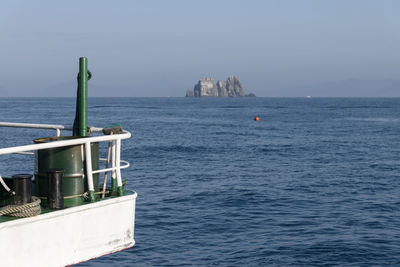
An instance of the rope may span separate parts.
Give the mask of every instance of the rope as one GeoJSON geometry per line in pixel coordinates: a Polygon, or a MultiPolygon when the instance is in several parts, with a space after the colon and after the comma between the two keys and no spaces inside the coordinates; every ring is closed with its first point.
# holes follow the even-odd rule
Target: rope
{"type": "MultiPolygon", "coordinates": [[[[85,192],[82,194],[73,195],[69,196],[65,196],[64,199],[70,199],[78,197],[83,197],[85,199],[89,199],[89,193],[87,192],[85,192]]],[[[97,191],[99,192],[93,192],[97,195],[102,194],[102,191],[97,191]]],[[[47,197],[37,197],[44,200],[47,200],[47,197]]],[[[111,192],[108,190],[106,190],[105,193],[108,194],[111,192]]]]}
{"type": "MultiPolygon", "coordinates": [[[[85,193],[81,194],[73,195],[69,196],[65,196],[64,199],[73,199],[71,198],[81,197],[86,198],[88,194],[86,191],[85,193]]],[[[47,200],[47,197],[39,197],[40,199],[47,200]]]]}
{"type": "Polygon", "coordinates": [[[32,199],[33,200],[31,203],[27,203],[22,205],[9,205],[4,207],[0,209],[0,216],[3,215],[11,216],[16,217],[22,217],[20,218],[27,217],[32,217],[40,214],[41,213],[40,202],[41,202],[40,198],[33,196],[32,199]]]}

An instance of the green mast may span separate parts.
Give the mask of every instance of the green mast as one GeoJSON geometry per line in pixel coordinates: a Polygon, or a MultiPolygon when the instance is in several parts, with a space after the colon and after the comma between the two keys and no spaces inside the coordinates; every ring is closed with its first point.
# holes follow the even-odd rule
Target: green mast
{"type": "Polygon", "coordinates": [[[88,86],[87,84],[91,77],[91,73],[88,69],[87,64],[88,66],[88,61],[86,57],[81,57],[79,60],[79,73],[77,78],[78,82],[77,96],[76,107],[76,113],[74,122],[73,127],[73,136],[88,136],[87,103],[87,97],[88,95],[87,90],[88,86]]]}
{"type": "MultiPolygon", "coordinates": [[[[76,106],[76,113],[73,126],[73,136],[77,136],[82,137],[88,136],[88,120],[87,109],[88,87],[88,81],[91,77],[91,73],[88,69],[88,61],[86,57],[81,57],[79,60],[79,71],[77,79],[78,81],[77,95],[76,106]]],[[[95,199],[95,195],[93,190],[89,190],[89,198],[92,203],[95,199]]],[[[84,174],[87,176],[87,173],[84,174]]]]}

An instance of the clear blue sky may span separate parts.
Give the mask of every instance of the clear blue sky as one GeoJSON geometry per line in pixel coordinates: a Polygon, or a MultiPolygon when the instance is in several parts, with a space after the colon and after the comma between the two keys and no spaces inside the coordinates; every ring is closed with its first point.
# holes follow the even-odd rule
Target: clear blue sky
{"type": "Polygon", "coordinates": [[[300,0],[248,0],[236,1],[232,0],[196,1],[185,0],[101,1],[14,1],[3,0],[0,9],[0,96],[74,96],[79,56],[86,56],[89,60],[89,68],[94,74],[89,86],[91,96],[183,96],[201,77],[208,76],[224,80],[231,74],[239,76],[247,91],[262,96],[302,96],[311,93],[319,95],[319,87],[334,88],[334,84],[346,86],[353,83],[355,87],[347,92],[331,91],[332,95],[367,96],[373,93],[362,90],[370,84],[392,86],[387,95],[400,96],[400,88],[394,89],[400,82],[400,1],[392,0],[300,0]]]}

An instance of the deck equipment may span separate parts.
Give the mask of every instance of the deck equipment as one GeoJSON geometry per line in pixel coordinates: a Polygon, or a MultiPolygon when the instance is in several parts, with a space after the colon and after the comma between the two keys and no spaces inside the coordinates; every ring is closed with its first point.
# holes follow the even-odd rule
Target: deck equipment
{"type": "Polygon", "coordinates": [[[135,209],[137,193],[123,188],[121,169],[129,168],[129,162],[120,159],[122,140],[131,138],[131,133],[122,129],[121,125],[102,128],[88,126],[87,106],[88,82],[92,76],[88,68],[88,59],[83,57],[79,61],[79,70],[75,119],[72,126],[47,124],[0,122],[0,127],[10,127],[55,130],[55,136],[42,137],[34,139],[34,144],[0,148],[0,156],[16,153],[35,156],[35,170],[27,174],[17,174],[9,177],[0,170],[0,218],[0,266],[66,266],[132,247],[135,243],[134,234],[135,209]],[[111,173],[111,187],[100,190],[99,179],[100,173],[111,173]],[[107,159],[99,156],[99,148],[102,144],[109,146],[107,159]],[[62,136],[61,132],[72,131],[72,135],[62,136]],[[100,168],[103,162],[107,163],[105,168],[100,168]]]}

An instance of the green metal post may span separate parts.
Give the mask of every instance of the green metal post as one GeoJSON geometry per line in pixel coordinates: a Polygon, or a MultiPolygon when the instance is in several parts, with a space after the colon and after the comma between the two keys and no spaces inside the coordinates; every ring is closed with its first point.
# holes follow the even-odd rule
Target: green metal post
{"type": "MultiPolygon", "coordinates": [[[[91,73],[88,69],[88,61],[86,57],[81,57],[79,60],[79,64],[78,85],[77,96],[76,109],[76,113],[73,128],[73,135],[81,137],[88,136],[87,98],[88,98],[88,81],[91,77],[91,73]]],[[[95,193],[93,190],[89,190],[89,199],[91,202],[95,201],[95,193]]]]}
{"type": "Polygon", "coordinates": [[[81,111],[80,118],[80,136],[87,136],[87,94],[87,85],[88,79],[87,58],[83,57],[80,58],[79,71],[79,76],[80,98],[80,113],[81,111]]]}
{"type": "Polygon", "coordinates": [[[73,131],[73,136],[87,136],[88,134],[87,106],[88,88],[88,81],[91,77],[91,74],[87,67],[88,61],[86,57],[81,57],[79,61],[78,87],[77,95],[76,110],[76,114],[74,122],[73,131]]]}
{"type": "Polygon", "coordinates": [[[96,200],[95,192],[94,191],[90,191],[89,189],[89,196],[88,194],[89,198],[90,203],[91,202],[95,202],[96,200]]]}
{"type": "Polygon", "coordinates": [[[119,186],[121,187],[118,187],[118,196],[123,196],[124,194],[123,186],[119,186]]]}
{"type": "Polygon", "coordinates": [[[113,195],[117,194],[117,183],[116,178],[112,178],[111,181],[111,190],[113,195]]]}

